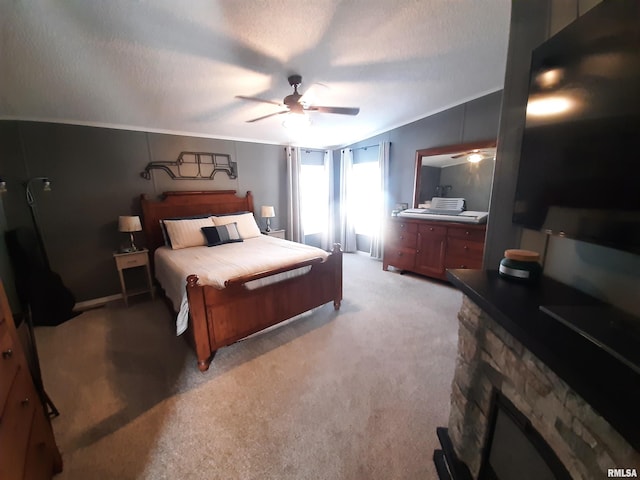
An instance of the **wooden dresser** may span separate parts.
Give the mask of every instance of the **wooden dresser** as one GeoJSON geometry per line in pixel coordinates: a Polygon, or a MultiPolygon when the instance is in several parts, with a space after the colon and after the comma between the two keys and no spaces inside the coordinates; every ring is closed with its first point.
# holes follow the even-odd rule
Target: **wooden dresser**
{"type": "Polygon", "coordinates": [[[446,279],[446,268],[463,268],[480,269],[482,265],[486,225],[467,224],[399,217],[392,217],[387,221],[385,235],[385,245],[383,257],[383,269],[387,271],[390,266],[444,280],[446,279]]]}
{"type": "Polygon", "coordinates": [[[27,479],[31,480],[48,479],[62,470],[62,458],[56,445],[50,422],[33,381],[22,346],[18,338],[13,318],[2,283],[0,281],[0,302],[1,306],[0,321],[0,479],[5,480],[27,479]]]}

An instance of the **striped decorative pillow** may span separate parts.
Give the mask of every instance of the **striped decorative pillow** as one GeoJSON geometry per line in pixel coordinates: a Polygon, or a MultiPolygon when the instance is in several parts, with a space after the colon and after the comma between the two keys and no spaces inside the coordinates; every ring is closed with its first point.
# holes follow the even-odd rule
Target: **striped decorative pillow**
{"type": "Polygon", "coordinates": [[[206,239],[201,229],[202,227],[213,226],[213,222],[210,216],[206,218],[174,220],[164,220],[164,224],[171,244],[172,249],[178,249],[196,246],[203,246],[207,244],[206,239]]]}
{"type": "Polygon", "coordinates": [[[163,236],[164,244],[169,247],[172,247],[170,239],[164,221],[171,221],[193,219],[198,219],[211,217],[213,215],[210,213],[206,213],[204,214],[200,214],[191,216],[187,216],[167,218],[159,220],[159,222],[163,236]]]}
{"type": "Polygon", "coordinates": [[[205,236],[207,241],[207,246],[211,247],[228,243],[239,242],[243,241],[238,232],[237,222],[232,223],[220,226],[208,226],[201,229],[205,236]]]}
{"type": "Polygon", "coordinates": [[[215,226],[220,226],[236,222],[238,230],[241,239],[247,239],[261,236],[260,230],[255,220],[253,213],[249,212],[245,212],[247,213],[219,216],[213,216],[212,219],[215,226]]]}

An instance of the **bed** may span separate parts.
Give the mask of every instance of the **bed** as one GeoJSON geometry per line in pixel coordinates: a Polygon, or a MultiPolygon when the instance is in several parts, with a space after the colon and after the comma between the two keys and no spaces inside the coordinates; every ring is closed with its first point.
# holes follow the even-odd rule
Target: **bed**
{"type": "Polygon", "coordinates": [[[159,201],[141,195],[143,228],[150,253],[154,274],[177,316],[177,334],[184,330],[196,354],[198,367],[203,372],[207,370],[217,350],[259,331],[330,302],[339,310],[342,299],[342,252],[339,244],[335,244],[330,252],[263,235],[242,242],[230,240],[223,245],[213,247],[197,246],[174,251],[166,245],[165,219],[201,218],[210,215],[220,218],[239,212],[253,212],[253,198],[250,191],[243,197],[237,196],[234,190],[206,191],[165,192],[159,201]],[[238,273],[215,279],[204,255],[216,254],[219,260],[210,260],[217,265],[221,259],[256,256],[242,253],[245,248],[254,252],[264,244],[271,248],[267,261],[260,261],[253,265],[244,265],[238,273]],[[285,249],[296,250],[290,259],[274,263],[272,257],[282,255],[285,249]],[[167,263],[176,266],[173,278],[168,272],[167,263]],[[183,289],[179,294],[171,284],[182,283],[183,289]],[[185,265],[178,257],[191,257],[185,265]]]}

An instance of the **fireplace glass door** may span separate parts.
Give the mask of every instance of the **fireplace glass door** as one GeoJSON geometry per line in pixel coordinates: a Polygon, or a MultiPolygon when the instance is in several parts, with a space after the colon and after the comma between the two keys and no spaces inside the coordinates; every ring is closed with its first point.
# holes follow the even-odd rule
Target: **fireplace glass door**
{"type": "Polygon", "coordinates": [[[542,437],[532,426],[530,422],[503,394],[495,391],[492,412],[492,422],[488,438],[488,442],[479,476],[480,480],[570,480],[571,478],[567,471],[551,448],[542,437]]]}

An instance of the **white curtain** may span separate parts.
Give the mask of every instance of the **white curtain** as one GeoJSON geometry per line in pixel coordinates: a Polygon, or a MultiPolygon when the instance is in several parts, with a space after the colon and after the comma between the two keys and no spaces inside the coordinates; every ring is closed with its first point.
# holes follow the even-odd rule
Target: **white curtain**
{"type": "Polygon", "coordinates": [[[300,149],[296,147],[286,147],[287,177],[287,205],[288,213],[287,230],[286,235],[288,239],[300,243],[304,243],[304,235],[301,216],[300,185],[299,185],[301,165],[300,157],[300,149]]]}
{"type": "Polygon", "coordinates": [[[388,202],[389,154],[390,146],[390,142],[382,142],[379,146],[378,163],[380,176],[379,183],[380,189],[379,204],[377,207],[379,217],[374,234],[371,240],[371,247],[370,254],[372,258],[378,259],[382,259],[383,255],[383,235],[385,222],[389,214],[387,206],[388,202]]]}
{"type": "Polygon", "coordinates": [[[356,252],[356,235],[353,220],[350,216],[348,211],[349,201],[348,186],[350,178],[353,174],[353,153],[351,149],[343,149],[341,152],[341,166],[339,210],[340,208],[340,242],[344,252],[356,252]]]}
{"type": "Polygon", "coordinates": [[[324,153],[324,167],[325,177],[323,180],[327,186],[328,190],[328,202],[329,200],[328,211],[327,226],[325,231],[322,236],[321,243],[321,248],[330,251],[335,241],[334,229],[334,218],[335,204],[333,182],[333,155],[332,151],[326,150],[324,153]]]}

